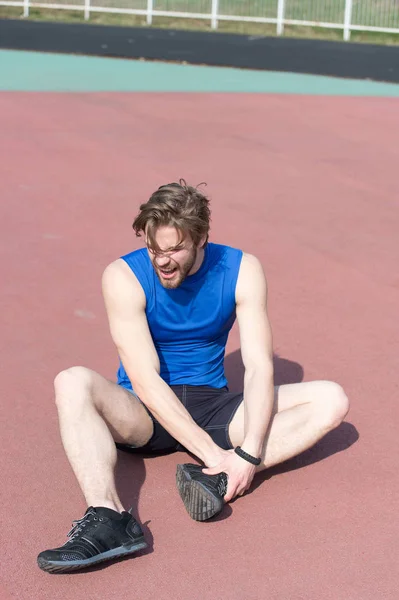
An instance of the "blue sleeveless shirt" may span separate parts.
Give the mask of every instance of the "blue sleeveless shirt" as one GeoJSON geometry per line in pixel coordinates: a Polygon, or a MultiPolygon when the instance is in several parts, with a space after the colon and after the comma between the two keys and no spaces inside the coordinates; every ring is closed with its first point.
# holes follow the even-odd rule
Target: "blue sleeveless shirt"
{"type": "MultiPolygon", "coordinates": [[[[227,339],[236,318],[235,303],[235,290],[243,252],[231,247],[212,243],[208,243],[205,249],[203,262],[196,273],[186,277],[177,289],[165,289],[159,281],[151,262],[146,248],[134,251],[121,257],[131,268],[142,287],[146,298],[146,315],[152,337],[160,362],[160,376],[169,385],[209,386],[219,388],[226,386],[227,382],[224,372],[224,358],[227,339]]],[[[118,383],[129,389],[133,388],[121,361],[116,379],[118,383]]]]}

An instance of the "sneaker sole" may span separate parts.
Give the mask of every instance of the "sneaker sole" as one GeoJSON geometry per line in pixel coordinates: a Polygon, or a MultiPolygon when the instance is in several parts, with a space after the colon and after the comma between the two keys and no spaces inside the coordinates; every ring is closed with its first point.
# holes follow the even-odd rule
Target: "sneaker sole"
{"type": "Polygon", "coordinates": [[[214,494],[201,483],[192,479],[188,471],[181,465],[177,465],[176,478],[177,489],[188,513],[193,520],[200,521],[205,521],[210,519],[220,513],[223,509],[224,501],[214,494]]]}
{"type": "Polygon", "coordinates": [[[86,568],[108,560],[115,559],[132,554],[142,549],[145,549],[148,545],[144,540],[128,546],[122,546],[108,551],[87,559],[83,559],[80,561],[49,561],[41,557],[40,556],[37,560],[38,565],[41,570],[51,573],[63,573],[70,572],[86,568]]]}

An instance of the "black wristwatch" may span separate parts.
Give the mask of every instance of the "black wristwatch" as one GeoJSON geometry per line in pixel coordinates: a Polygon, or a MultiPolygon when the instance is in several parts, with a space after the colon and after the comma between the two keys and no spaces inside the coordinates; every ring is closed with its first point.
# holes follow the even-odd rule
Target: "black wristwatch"
{"type": "Polygon", "coordinates": [[[256,466],[260,465],[261,463],[261,458],[256,458],[247,453],[241,449],[238,445],[235,449],[235,453],[242,458],[248,462],[256,466]]]}

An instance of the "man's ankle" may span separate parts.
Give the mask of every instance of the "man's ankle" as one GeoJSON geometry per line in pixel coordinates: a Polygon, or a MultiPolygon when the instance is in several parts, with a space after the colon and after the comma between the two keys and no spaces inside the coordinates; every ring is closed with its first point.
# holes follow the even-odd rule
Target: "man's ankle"
{"type": "Polygon", "coordinates": [[[87,500],[88,507],[92,506],[93,507],[99,507],[108,508],[117,512],[121,513],[125,510],[123,506],[120,502],[115,501],[104,498],[100,498],[90,498],[91,501],[87,500]]]}

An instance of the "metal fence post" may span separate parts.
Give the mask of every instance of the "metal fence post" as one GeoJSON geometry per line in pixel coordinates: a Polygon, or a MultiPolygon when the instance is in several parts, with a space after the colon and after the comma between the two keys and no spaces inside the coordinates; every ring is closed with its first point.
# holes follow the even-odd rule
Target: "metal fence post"
{"type": "Polygon", "coordinates": [[[344,26],[344,40],[349,42],[351,34],[351,30],[350,26],[352,21],[352,9],[353,1],[351,0],[346,0],[345,5],[344,26]]]}
{"type": "Polygon", "coordinates": [[[152,25],[153,15],[154,0],[147,0],[147,25],[152,25]]]}
{"type": "Polygon", "coordinates": [[[30,9],[30,0],[24,0],[24,9],[23,16],[25,17],[29,17],[30,9]]]}
{"type": "Polygon", "coordinates": [[[90,4],[91,0],[85,0],[84,16],[85,20],[89,20],[90,16],[90,4]]]}
{"type": "Polygon", "coordinates": [[[213,29],[217,29],[218,27],[218,18],[219,0],[212,0],[211,17],[211,28],[213,29]]]}
{"type": "Polygon", "coordinates": [[[277,15],[277,35],[281,36],[284,32],[284,28],[285,6],[285,0],[278,0],[277,15]]]}

